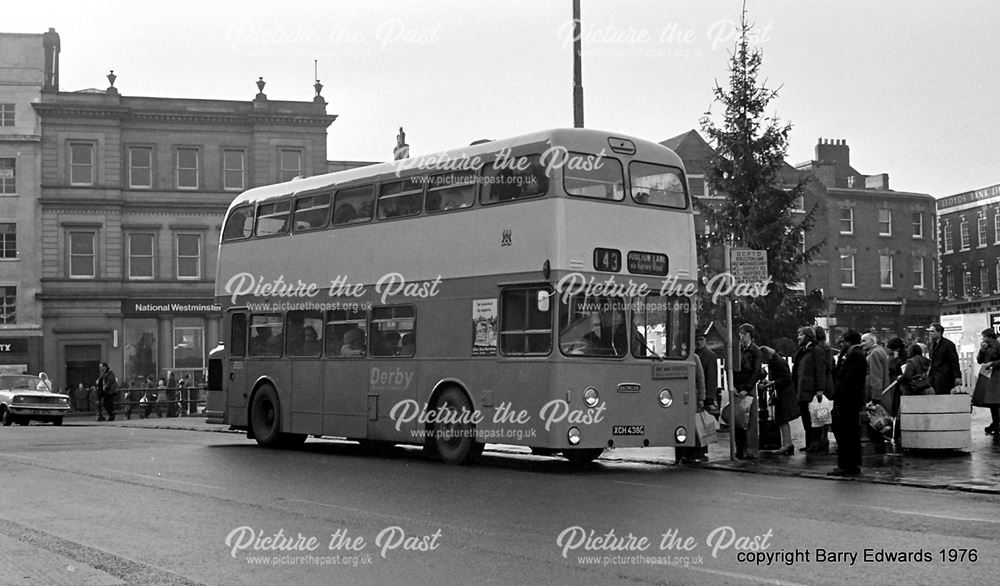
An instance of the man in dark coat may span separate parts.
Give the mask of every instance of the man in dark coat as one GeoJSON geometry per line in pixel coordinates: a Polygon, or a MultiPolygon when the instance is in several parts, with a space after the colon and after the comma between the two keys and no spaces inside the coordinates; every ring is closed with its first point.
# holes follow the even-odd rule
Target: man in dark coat
{"type": "Polygon", "coordinates": [[[739,352],[733,373],[734,387],[738,398],[750,396],[754,399],[751,406],[748,429],[744,429],[734,424],[734,435],[736,447],[736,458],[741,459],[754,459],[757,454],[757,448],[758,400],[756,383],[763,378],[762,361],[759,347],[754,343],[755,327],[751,324],[745,323],[739,326],[739,352]]]}
{"type": "Polygon", "coordinates": [[[108,415],[108,421],[114,421],[116,408],[115,404],[118,391],[118,382],[113,372],[105,361],[99,364],[100,375],[96,382],[97,391],[105,411],[108,415]]]}
{"type": "Polygon", "coordinates": [[[706,388],[706,397],[704,405],[705,408],[710,408],[711,405],[715,405],[718,398],[718,360],[716,354],[706,345],[706,335],[702,333],[697,333],[695,340],[695,352],[700,360],[705,378],[706,388]]]}
{"type": "Polygon", "coordinates": [[[943,336],[943,326],[939,323],[932,323],[928,329],[930,343],[928,351],[930,362],[929,380],[936,394],[950,394],[951,389],[962,384],[960,365],[956,347],[954,343],[943,336]]]}
{"type": "Polygon", "coordinates": [[[833,412],[833,428],[838,447],[837,452],[838,466],[827,475],[833,476],[858,476],[861,472],[861,442],[859,416],[864,404],[865,389],[867,374],[867,362],[865,352],[861,345],[861,334],[852,330],[844,334],[841,345],[842,351],[839,358],[835,376],[835,398],[833,412]]]}

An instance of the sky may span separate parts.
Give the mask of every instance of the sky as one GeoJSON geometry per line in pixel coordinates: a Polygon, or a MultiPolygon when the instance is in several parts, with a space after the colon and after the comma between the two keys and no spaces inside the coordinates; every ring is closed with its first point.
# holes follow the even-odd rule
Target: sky
{"type": "MultiPolygon", "coordinates": [[[[246,1],[175,0],[169,4],[102,0],[13,2],[2,11],[1,32],[40,33],[54,27],[61,37],[60,90],[106,89],[109,69],[118,76],[115,84],[122,95],[253,100],[261,76],[269,99],[311,101],[316,73],[323,84],[328,113],[339,116],[328,129],[328,160],[390,160],[399,127],[404,127],[412,156],[461,147],[482,138],[504,138],[542,129],[572,126],[572,0],[246,1]]],[[[844,139],[851,148],[851,165],[863,174],[889,173],[891,188],[943,197],[1000,183],[1000,56],[993,26],[1000,21],[1000,3],[993,0],[811,0],[748,0],[747,6],[768,87],[780,90],[767,111],[792,125],[787,161],[793,165],[812,159],[818,139],[844,139]]],[[[717,82],[724,84],[743,0],[581,0],[585,126],[660,141],[697,128],[705,112],[722,113],[711,92],[717,82]]]]}

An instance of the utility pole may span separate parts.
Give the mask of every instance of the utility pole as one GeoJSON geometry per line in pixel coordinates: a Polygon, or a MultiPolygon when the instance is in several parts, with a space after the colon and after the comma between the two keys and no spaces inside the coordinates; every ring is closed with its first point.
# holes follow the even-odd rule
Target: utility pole
{"type": "Polygon", "coordinates": [[[574,25],[573,29],[574,39],[574,47],[573,51],[574,61],[574,79],[573,94],[574,128],[584,128],[583,100],[582,71],[582,58],[581,43],[582,29],[580,10],[580,0],[573,0],[573,17],[574,25]]]}

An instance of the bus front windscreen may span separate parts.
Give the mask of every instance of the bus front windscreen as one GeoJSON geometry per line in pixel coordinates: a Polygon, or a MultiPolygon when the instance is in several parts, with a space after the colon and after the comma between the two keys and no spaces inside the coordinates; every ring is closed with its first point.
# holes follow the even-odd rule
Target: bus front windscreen
{"type": "Polygon", "coordinates": [[[635,338],[632,347],[633,355],[642,358],[658,357],[663,358],[686,358],[690,351],[689,344],[691,328],[692,306],[693,301],[688,297],[651,295],[635,301],[635,307],[632,313],[632,328],[635,338]]]}

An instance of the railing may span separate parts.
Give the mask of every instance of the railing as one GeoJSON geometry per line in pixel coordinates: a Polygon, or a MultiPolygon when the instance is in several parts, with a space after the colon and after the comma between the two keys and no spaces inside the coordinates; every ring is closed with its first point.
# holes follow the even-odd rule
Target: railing
{"type": "MultiPolygon", "coordinates": [[[[204,410],[206,387],[175,387],[171,388],[141,389],[120,389],[116,396],[115,407],[115,414],[123,414],[128,418],[135,412],[141,417],[156,415],[160,417],[170,417],[202,415],[204,410]],[[157,396],[155,400],[151,400],[153,396],[157,396]]],[[[87,388],[82,394],[77,390],[70,393],[70,404],[73,412],[82,413],[103,413],[103,407],[94,388],[87,388]]]]}

